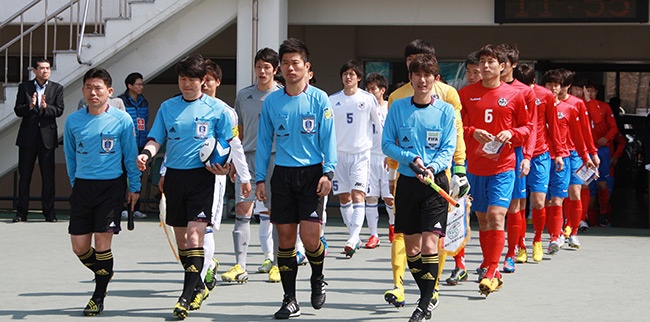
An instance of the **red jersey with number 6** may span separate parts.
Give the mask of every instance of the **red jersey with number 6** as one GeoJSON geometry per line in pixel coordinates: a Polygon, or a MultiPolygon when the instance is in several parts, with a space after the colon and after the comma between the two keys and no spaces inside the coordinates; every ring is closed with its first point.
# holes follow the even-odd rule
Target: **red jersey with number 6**
{"type": "Polygon", "coordinates": [[[517,89],[502,82],[495,88],[486,88],[480,82],[460,89],[459,94],[463,108],[461,112],[463,123],[467,157],[468,171],[475,175],[488,176],[515,169],[514,146],[522,146],[532,131],[533,125],[529,118],[524,97],[517,89]],[[488,158],[483,152],[483,144],[479,143],[473,136],[476,129],[482,129],[495,136],[505,130],[509,130],[512,135],[511,140],[503,145],[496,158],[488,158]]]}

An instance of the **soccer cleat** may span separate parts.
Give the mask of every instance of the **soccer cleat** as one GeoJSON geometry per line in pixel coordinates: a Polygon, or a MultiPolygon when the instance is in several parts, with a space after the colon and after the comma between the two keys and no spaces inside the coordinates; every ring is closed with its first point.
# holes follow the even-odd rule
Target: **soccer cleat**
{"type": "Polygon", "coordinates": [[[274,314],[274,319],[288,319],[291,317],[297,317],[301,314],[299,305],[295,298],[292,298],[287,295],[285,295],[280,309],[274,314]]]}
{"type": "Polygon", "coordinates": [[[560,245],[559,240],[553,240],[551,241],[550,241],[547,252],[550,255],[555,255],[559,252],[560,248],[560,245]]]}
{"type": "Polygon", "coordinates": [[[581,245],[577,236],[578,235],[573,235],[569,237],[568,243],[570,247],[575,249],[579,249],[581,245]]]}
{"type": "Polygon", "coordinates": [[[503,272],[508,273],[514,273],[515,271],[515,261],[514,257],[506,257],[503,266],[503,272]]]}
{"type": "Polygon", "coordinates": [[[497,279],[497,283],[496,290],[497,290],[501,289],[504,283],[503,278],[503,277],[500,272],[497,271],[495,274],[495,278],[497,279]]]}
{"type": "Polygon", "coordinates": [[[188,316],[189,310],[189,304],[187,300],[187,299],[181,297],[177,303],[174,308],[173,313],[175,317],[181,320],[183,320],[188,316]]]}
{"type": "Polygon", "coordinates": [[[203,302],[203,301],[209,297],[209,289],[205,288],[200,290],[195,290],[194,295],[192,301],[189,306],[190,311],[191,310],[198,310],[200,309],[203,302]]]}
{"type": "Polygon", "coordinates": [[[326,239],[324,235],[320,237],[320,240],[323,245],[324,249],[324,256],[326,257],[328,253],[328,244],[326,239]]]}
{"type": "Polygon", "coordinates": [[[268,258],[266,258],[263,263],[258,269],[258,272],[261,273],[269,273],[271,269],[271,268],[274,264],[272,259],[268,258]]]}
{"type": "Polygon", "coordinates": [[[299,266],[306,265],[308,262],[306,257],[302,252],[298,251],[296,253],[297,263],[299,266]]]}
{"type": "Polygon", "coordinates": [[[405,297],[403,289],[396,287],[393,289],[389,290],[384,293],[384,297],[385,301],[392,305],[393,305],[398,308],[400,307],[404,307],[406,303],[405,301],[405,297]]]}
{"type": "Polygon", "coordinates": [[[365,248],[369,249],[373,249],[379,246],[380,245],[380,241],[378,237],[374,235],[370,237],[368,241],[365,245],[365,248]]]}
{"type": "Polygon", "coordinates": [[[533,219],[530,217],[529,216],[526,220],[526,224],[529,225],[533,225],[533,219]]]}
{"type": "Polygon", "coordinates": [[[566,240],[567,239],[570,237],[570,236],[572,232],[572,228],[570,226],[566,226],[564,229],[563,233],[566,240]]]}
{"type": "Polygon", "coordinates": [[[458,284],[459,282],[463,281],[467,281],[468,277],[467,271],[463,269],[459,268],[455,268],[452,272],[450,277],[446,279],[446,283],[449,285],[453,286],[458,284]]]}
{"type": "Polygon", "coordinates": [[[578,231],[580,232],[584,232],[589,230],[589,224],[586,222],[581,220],[579,226],[578,231]]]}
{"type": "Polygon", "coordinates": [[[528,258],[527,249],[525,248],[519,248],[515,261],[517,263],[526,263],[528,258]]]}
{"type": "Polygon", "coordinates": [[[409,322],[421,322],[425,321],[425,317],[426,313],[422,311],[419,307],[416,307],[409,320],[409,322]]]}
{"type": "Polygon", "coordinates": [[[135,219],[136,218],[140,219],[147,218],[147,215],[146,214],[139,211],[134,211],[133,215],[135,219]]]}
{"type": "Polygon", "coordinates": [[[560,236],[557,241],[558,247],[561,248],[564,246],[566,239],[564,235],[560,235],[560,236]]]}
{"type": "Polygon", "coordinates": [[[389,224],[389,228],[388,237],[390,242],[392,243],[395,237],[394,226],[394,224],[389,224]]]}
{"type": "Polygon", "coordinates": [[[128,217],[128,212],[127,210],[123,210],[121,213],[121,218],[123,219],[127,219],[128,217]]]}
{"type": "Polygon", "coordinates": [[[480,282],[484,277],[487,272],[487,268],[481,267],[480,267],[476,269],[477,275],[478,273],[478,277],[477,281],[480,282]]]}
{"type": "Polygon", "coordinates": [[[350,243],[346,243],[345,248],[344,246],[344,251],[346,258],[351,258],[360,247],[360,241],[359,241],[354,245],[350,243]]]}
{"type": "Polygon", "coordinates": [[[608,227],[609,223],[605,214],[599,214],[598,217],[598,226],[603,228],[608,227]]]}
{"type": "Polygon", "coordinates": [[[95,316],[102,313],[104,309],[103,299],[99,298],[97,299],[93,299],[91,298],[86,306],[83,311],[83,315],[86,316],[95,316]]]}
{"type": "Polygon", "coordinates": [[[322,275],[316,278],[312,277],[311,280],[311,304],[314,309],[318,310],[322,308],[326,300],[326,293],[325,286],[328,285],[324,280],[324,276],[322,275]]]}
{"type": "Polygon", "coordinates": [[[486,296],[486,297],[491,293],[495,291],[499,285],[498,279],[494,277],[493,278],[489,278],[485,277],[487,278],[483,278],[479,284],[479,293],[486,296]]]}
{"type": "MultiPolygon", "coordinates": [[[[434,293],[427,307],[427,309],[424,316],[426,320],[428,320],[432,318],[432,311],[436,309],[438,307],[439,303],[439,299],[438,292],[434,290],[434,293]]],[[[416,307],[419,306],[420,299],[419,298],[416,302],[416,307]]]]}
{"type": "Polygon", "coordinates": [[[208,269],[206,273],[206,276],[204,282],[208,290],[211,291],[216,287],[217,280],[216,275],[217,277],[217,271],[219,267],[219,262],[214,258],[212,258],[213,264],[214,265],[212,269],[208,269]]]}
{"type": "Polygon", "coordinates": [[[238,263],[226,272],[221,275],[222,280],[225,282],[231,282],[244,283],[248,282],[248,273],[242,269],[240,265],[238,263]]]}
{"type": "Polygon", "coordinates": [[[533,245],[533,260],[536,262],[541,262],[543,259],[543,249],[541,241],[539,242],[534,242],[533,245]]]}
{"type": "Polygon", "coordinates": [[[269,272],[269,276],[268,281],[274,283],[281,282],[281,276],[279,270],[277,266],[273,265],[270,270],[269,272]]]}

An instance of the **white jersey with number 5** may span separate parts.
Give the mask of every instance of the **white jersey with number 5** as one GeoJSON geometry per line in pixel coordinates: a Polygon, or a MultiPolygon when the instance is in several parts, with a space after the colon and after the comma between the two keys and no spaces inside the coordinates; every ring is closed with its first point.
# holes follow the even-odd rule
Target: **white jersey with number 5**
{"type": "Polygon", "coordinates": [[[379,133],[380,138],[383,128],[383,123],[376,98],[365,90],[357,89],[356,93],[350,96],[345,95],[344,91],[340,91],[330,96],[330,102],[333,108],[337,143],[337,151],[351,154],[358,153],[370,150],[373,145],[373,122],[375,125],[375,132],[379,133]]]}

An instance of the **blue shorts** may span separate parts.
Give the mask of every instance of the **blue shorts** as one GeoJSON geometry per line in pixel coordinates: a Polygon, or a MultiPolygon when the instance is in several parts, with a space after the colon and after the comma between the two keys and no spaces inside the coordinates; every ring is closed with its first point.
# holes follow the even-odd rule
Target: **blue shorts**
{"type": "Polygon", "coordinates": [[[607,182],[608,188],[610,191],[613,184],[613,179],[610,175],[610,148],[606,146],[602,146],[598,148],[598,155],[600,160],[600,164],[598,169],[599,171],[599,178],[596,180],[590,183],[590,195],[597,195],[597,191],[596,182],[607,182]]]}
{"type": "Polygon", "coordinates": [[[523,159],[524,160],[522,147],[517,147],[514,149],[516,158],[515,174],[513,192],[512,199],[522,199],[526,198],[526,177],[521,177],[520,165],[523,159]]]}
{"type": "MultiPolygon", "coordinates": [[[[569,159],[570,163],[570,173],[571,173],[569,181],[569,185],[581,185],[585,182],[581,179],[577,176],[575,174],[579,168],[583,165],[583,162],[581,158],[580,158],[575,150],[571,150],[570,153],[569,159]]],[[[567,164],[565,161],[565,166],[566,168],[567,164]]]]}
{"type": "Polygon", "coordinates": [[[527,182],[527,186],[530,192],[538,192],[547,193],[549,187],[550,173],[553,162],[551,161],[549,152],[547,151],[537,156],[532,158],[530,165],[530,171],[526,178],[527,182]]]}
{"type": "Polygon", "coordinates": [[[564,166],[563,170],[558,172],[555,166],[552,166],[550,172],[548,196],[552,197],[567,198],[568,194],[569,179],[571,175],[570,166],[570,157],[563,157],[564,166]]]}
{"type": "Polygon", "coordinates": [[[468,172],[467,177],[471,187],[471,194],[473,199],[471,209],[478,212],[487,212],[488,206],[497,206],[507,208],[509,207],[511,200],[515,174],[514,170],[510,170],[501,173],[489,176],[480,176],[474,175],[468,172]]]}

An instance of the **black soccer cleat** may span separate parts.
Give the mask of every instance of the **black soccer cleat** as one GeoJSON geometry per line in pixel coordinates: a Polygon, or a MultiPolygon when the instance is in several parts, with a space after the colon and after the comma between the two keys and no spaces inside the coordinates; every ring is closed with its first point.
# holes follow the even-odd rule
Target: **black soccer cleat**
{"type": "Polygon", "coordinates": [[[311,304],[314,309],[318,310],[322,308],[326,300],[326,293],[325,286],[328,285],[324,280],[324,276],[322,275],[316,278],[312,277],[311,280],[311,304]]]}
{"type": "Polygon", "coordinates": [[[100,298],[95,299],[91,298],[86,306],[83,311],[83,315],[86,316],[94,316],[98,315],[102,313],[104,309],[104,305],[103,300],[104,299],[100,298]]]}
{"type": "Polygon", "coordinates": [[[282,304],[281,308],[274,314],[274,319],[288,319],[291,317],[297,317],[301,314],[299,305],[295,298],[290,297],[287,295],[285,295],[282,304]]]}

